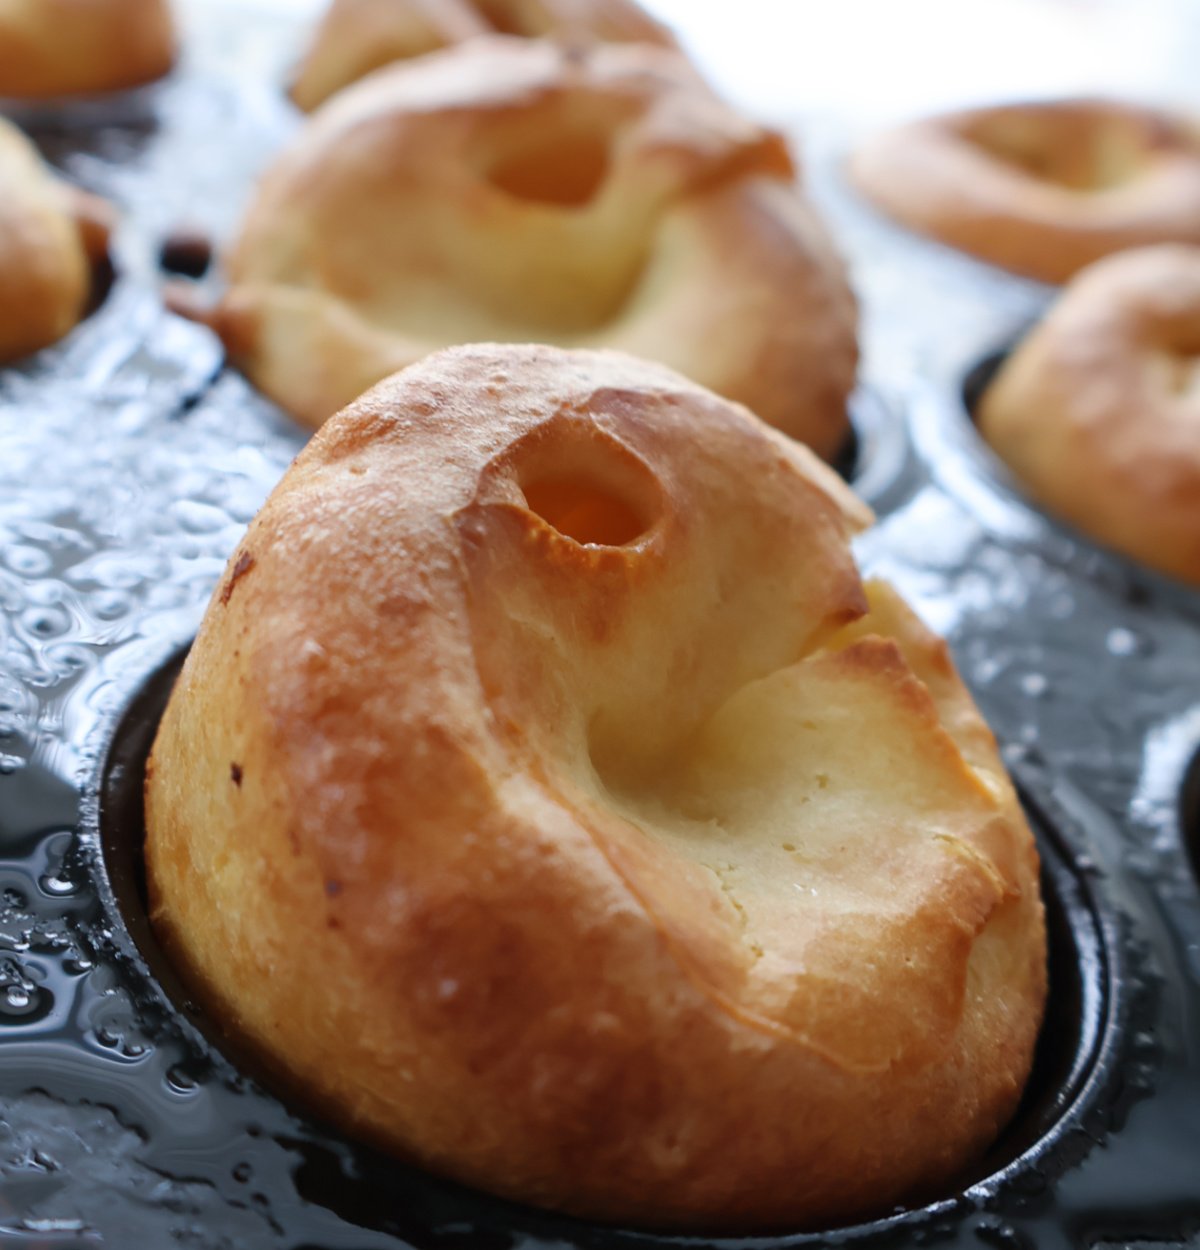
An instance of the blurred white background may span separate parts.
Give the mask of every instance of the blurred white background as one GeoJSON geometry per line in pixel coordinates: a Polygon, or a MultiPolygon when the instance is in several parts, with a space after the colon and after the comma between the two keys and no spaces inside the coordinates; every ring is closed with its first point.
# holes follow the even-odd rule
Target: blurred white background
{"type": "MultiPolygon", "coordinates": [[[[642,0],[647,8],[675,27],[709,75],[729,97],[763,115],[778,117],[817,111],[864,123],[953,104],[1042,95],[1092,93],[1125,95],[1200,109],[1200,0],[642,0]]],[[[255,0],[259,4],[299,16],[318,15],[326,0],[255,0]]]]}

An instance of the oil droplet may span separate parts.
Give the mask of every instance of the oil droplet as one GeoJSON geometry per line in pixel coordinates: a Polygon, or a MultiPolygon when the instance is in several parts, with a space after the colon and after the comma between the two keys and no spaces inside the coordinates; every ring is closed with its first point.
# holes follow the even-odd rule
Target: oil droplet
{"type": "Polygon", "coordinates": [[[223,510],[212,505],[194,500],[178,500],[171,509],[185,529],[195,534],[204,534],[217,532],[230,524],[230,518],[223,510]]]}
{"type": "Polygon", "coordinates": [[[1028,696],[1032,698],[1041,698],[1045,696],[1049,688],[1048,680],[1043,674],[1032,672],[1024,675],[1020,680],[1020,689],[1028,696]]]}
{"type": "Polygon", "coordinates": [[[47,661],[53,665],[56,670],[64,675],[68,675],[72,672],[85,668],[90,664],[91,654],[87,649],[79,644],[67,642],[56,645],[47,651],[47,661]]]}
{"type": "Polygon", "coordinates": [[[978,684],[985,685],[990,683],[1004,670],[1004,662],[994,657],[986,657],[975,664],[972,671],[974,679],[978,684]]]}
{"type": "Polygon", "coordinates": [[[47,1015],[54,1004],[50,992],[27,981],[18,983],[10,984],[0,992],[0,1022],[15,1024],[28,1024],[47,1015]]]}
{"type": "Polygon", "coordinates": [[[40,922],[30,933],[30,949],[44,953],[56,954],[69,948],[72,940],[63,932],[55,929],[48,922],[40,922]]]}
{"type": "Polygon", "coordinates": [[[25,612],[21,619],[23,625],[28,632],[40,638],[45,639],[56,637],[66,632],[70,627],[70,616],[61,609],[50,607],[39,607],[25,612]]]}
{"type": "Polygon", "coordinates": [[[1031,1243],[1025,1235],[1010,1225],[991,1221],[977,1225],[975,1232],[980,1241],[999,1250],[1028,1250],[1031,1243]]]}
{"type": "Polygon", "coordinates": [[[1074,596],[1068,592],[1059,592],[1050,601],[1048,605],[1049,616],[1053,619],[1062,621],[1070,618],[1076,611],[1076,602],[1074,596]]]}
{"type": "Polygon", "coordinates": [[[1149,640],[1133,630],[1123,627],[1117,627],[1110,630],[1106,637],[1106,646],[1109,653],[1116,657],[1123,658],[1151,653],[1153,647],[1149,640]]]}
{"type": "Polygon", "coordinates": [[[197,1080],[181,1066],[175,1065],[166,1072],[166,1080],[169,1087],[176,1093],[189,1094],[194,1093],[199,1087],[197,1080]]]}
{"type": "Polygon", "coordinates": [[[41,575],[50,571],[53,565],[50,556],[39,548],[28,546],[13,545],[4,552],[4,560],[13,571],[28,577],[41,575]]]}
{"type": "Polygon", "coordinates": [[[61,876],[58,872],[45,874],[39,878],[39,889],[48,896],[55,898],[63,898],[76,893],[77,887],[74,882],[61,876]]]}
{"type": "Polygon", "coordinates": [[[115,620],[127,614],[132,609],[132,603],[128,595],[116,590],[100,591],[91,597],[91,607],[93,615],[101,620],[108,621],[115,620]]]}
{"type": "Polygon", "coordinates": [[[61,1233],[83,1233],[87,1227],[83,1220],[72,1218],[54,1218],[26,1217],[21,1222],[23,1228],[31,1232],[50,1235],[61,1233]]]}

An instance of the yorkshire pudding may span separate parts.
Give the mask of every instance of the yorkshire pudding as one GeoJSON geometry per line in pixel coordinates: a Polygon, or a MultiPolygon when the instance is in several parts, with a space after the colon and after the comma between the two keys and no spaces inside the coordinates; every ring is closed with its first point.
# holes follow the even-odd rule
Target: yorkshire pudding
{"type": "Polygon", "coordinates": [[[31,99],[106,92],[138,86],[159,78],[171,69],[176,53],[176,39],[170,5],[164,0],[0,0],[0,96],[31,99]]]}
{"type": "Polygon", "coordinates": [[[886,586],[862,587],[847,540],[867,512],[811,453],[665,368],[615,354],[482,344],[439,353],[381,384],[323,428],[277,487],[232,559],[164,714],[147,772],[147,861],[153,924],[200,999],[329,1117],[411,1160],[502,1195],[590,1217],[664,1227],[743,1230],[811,1225],[873,1213],[944,1181],[980,1153],[1014,1110],[1029,1069],[1045,991],[1044,937],[1034,844],[987,730],[940,643],[886,586]]]}
{"type": "Polygon", "coordinates": [[[383,65],[429,53],[484,34],[499,33],[531,38],[552,37],[570,41],[632,42],[676,46],[670,33],[630,0],[333,0],[298,70],[290,95],[299,107],[310,112],[337,91],[383,65]]]}
{"type": "Polygon", "coordinates": [[[389,68],[345,91],[317,114],[263,180],[228,263],[230,290],[209,320],[249,378],[302,422],[315,427],[375,382],[439,347],[471,341],[552,342],[567,346],[615,347],[671,365],[831,457],[847,435],[846,401],[856,368],[855,303],[825,230],[797,186],[783,139],[739,117],[710,93],[675,53],[645,46],[601,45],[573,52],[551,43],[495,36],[389,68]]]}
{"type": "Polygon", "coordinates": [[[106,255],[109,230],[108,206],[99,199],[65,185],[46,168],[35,148],[16,127],[0,119],[0,363],[11,361],[49,345],[64,336],[83,317],[93,290],[94,268],[106,255]]]}
{"type": "Polygon", "coordinates": [[[1200,243],[1200,131],[1179,117],[1124,103],[1087,100],[1047,102],[964,111],[917,122],[880,135],[855,154],[850,170],[857,185],[886,212],[909,227],[1004,268],[1049,283],[1062,283],[1083,267],[1112,252],[1158,242],[1200,243]]]}
{"type": "Polygon", "coordinates": [[[1116,255],[1085,270],[1068,286],[1045,319],[1022,342],[983,394],[977,415],[980,431],[1038,502],[1089,536],[1154,568],[1190,583],[1200,584],[1200,247],[1162,245],[1116,255]]]}

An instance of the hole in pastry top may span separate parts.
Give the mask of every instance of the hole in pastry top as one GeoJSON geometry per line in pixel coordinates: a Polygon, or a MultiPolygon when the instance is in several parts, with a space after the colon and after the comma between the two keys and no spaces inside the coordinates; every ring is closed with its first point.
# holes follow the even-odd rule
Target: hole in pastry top
{"type": "Polygon", "coordinates": [[[562,536],[581,546],[627,547],[647,536],[663,510],[660,485],[652,469],[624,444],[589,423],[563,416],[532,432],[514,446],[506,460],[514,471],[527,510],[562,536]]]}
{"type": "Polygon", "coordinates": [[[1037,179],[1071,192],[1101,192],[1119,187],[1141,175],[1162,137],[1152,132],[1142,117],[1121,115],[1114,110],[1067,106],[999,109],[966,118],[960,131],[964,139],[993,157],[1037,179]]]}
{"type": "Polygon", "coordinates": [[[608,176],[610,162],[608,137],[596,128],[568,124],[540,133],[532,127],[522,129],[515,137],[516,143],[491,165],[486,175],[492,186],[517,200],[569,208],[583,207],[594,199],[608,176]]]}
{"type": "Polygon", "coordinates": [[[645,532],[645,526],[635,509],[606,484],[582,472],[544,477],[524,485],[523,489],[529,508],[560,533],[582,545],[625,546],[633,542],[645,532]]]}

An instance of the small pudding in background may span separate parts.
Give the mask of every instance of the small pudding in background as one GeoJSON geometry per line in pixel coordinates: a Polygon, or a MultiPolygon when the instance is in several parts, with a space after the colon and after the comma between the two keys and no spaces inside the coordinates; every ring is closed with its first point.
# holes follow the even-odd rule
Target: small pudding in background
{"type": "Polygon", "coordinates": [[[339,94],[315,115],[263,178],[227,263],[229,291],[209,319],[234,361],[260,389],[304,423],[316,427],[373,383],[442,346],[477,341],[534,342],[619,349],[669,364],[832,459],[850,432],[845,408],[857,367],[856,304],[831,238],[802,190],[783,138],[734,112],[707,89],[680,56],[660,47],[606,44],[575,51],[554,43],[494,36],[388,68],[339,94]]]}
{"type": "Polygon", "coordinates": [[[675,42],[669,31],[647,15],[633,0],[333,0],[298,69],[290,91],[295,104],[310,112],[336,92],[381,66],[423,55],[483,35],[500,33],[528,38],[553,38],[575,44],[594,42],[645,43],[674,47],[675,42]]]}
{"type": "Polygon", "coordinates": [[[164,75],[173,67],[177,49],[177,38],[171,7],[167,0],[0,0],[0,98],[41,99],[111,92],[143,85],[164,75]]]}
{"type": "Polygon", "coordinates": [[[323,427],[277,487],[231,560],[163,717],[146,774],[147,864],[152,920],[166,949],[216,1020],[259,1054],[277,1081],[346,1129],[433,1170],[506,1197],[611,1223],[709,1232],[807,1228],[878,1216],[907,1198],[925,1199],[977,1161],[1015,1111],[1029,1073],[1046,991],[1046,944],[1035,845],[988,729],[939,641],[887,585],[862,583],[849,544],[870,513],[810,451],[666,368],[617,354],[485,344],[440,352],[381,384],[323,427]]]}
{"type": "Polygon", "coordinates": [[[904,125],[875,137],[854,154],[850,167],[852,180],[878,207],[908,227],[1011,271],[1049,283],[1062,283],[1088,264],[1119,250],[1160,242],[1200,243],[1200,129],[1185,119],[1131,104],[1097,100],[1044,102],[962,111],[904,125]]]}
{"type": "Polygon", "coordinates": [[[1165,245],[1126,252],[1098,263],[1075,277],[1045,318],[1016,349],[981,397],[976,413],[979,430],[1036,501],[1086,535],[1164,573],[1200,586],[1200,247],[1165,245]]]}
{"type": "Polygon", "coordinates": [[[62,339],[85,315],[92,300],[96,273],[106,259],[112,214],[106,202],[69,186],[50,171],[31,142],[16,128],[0,118],[0,364],[13,361],[62,339]]]}

